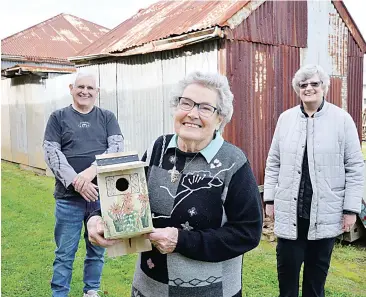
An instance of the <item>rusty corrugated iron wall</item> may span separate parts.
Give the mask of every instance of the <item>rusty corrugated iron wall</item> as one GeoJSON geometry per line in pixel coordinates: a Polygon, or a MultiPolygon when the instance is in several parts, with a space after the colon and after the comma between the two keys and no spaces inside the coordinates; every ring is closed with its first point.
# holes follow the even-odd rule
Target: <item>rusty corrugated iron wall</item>
{"type": "Polygon", "coordinates": [[[262,185],[264,181],[264,173],[267,156],[278,117],[283,111],[297,105],[299,101],[291,85],[292,78],[300,66],[300,48],[307,46],[307,1],[266,1],[235,29],[227,32],[228,39],[223,46],[226,52],[226,60],[220,63],[220,67],[224,67],[234,94],[234,114],[232,120],[225,130],[225,138],[244,150],[249,159],[258,183],[262,185]]]}
{"type": "Polygon", "coordinates": [[[363,72],[363,54],[350,32],[348,38],[348,53],[347,62],[348,66],[347,79],[347,110],[350,114],[355,122],[357,127],[360,140],[362,139],[362,108],[363,72]]]}
{"type": "Polygon", "coordinates": [[[263,185],[265,163],[278,117],[283,111],[298,104],[298,100],[295,93],[292,89],[291,82],[293,76],[300,66],[300,57],[299,48],[295,47],[267,45],[242,41],[226,41],[225,47],[226,51],[226,74],[230,82],[231,88],[234,94],[234,114],[232,120],[225,129],[224,137],[244,150],[249,159],[258,183],[263,185]]]}
{"type": "Polygon", "coordinates": [[[331,76],[330,79],[330,85],[327,97],[327,101],[333,104],[338,106],[338,107],[342,108],[342,78],[338,77],[335,77],[331,76]]]}
{"type": "Polygon", "coordinates": [[[256,10],[250,14],[248,18],[230,33],[228,33],[229,39],[250,41],[255,42],[276,45],[289,45],[299,47],[306,47],[307,43],[307,1],[266,1],[256,10]]]}

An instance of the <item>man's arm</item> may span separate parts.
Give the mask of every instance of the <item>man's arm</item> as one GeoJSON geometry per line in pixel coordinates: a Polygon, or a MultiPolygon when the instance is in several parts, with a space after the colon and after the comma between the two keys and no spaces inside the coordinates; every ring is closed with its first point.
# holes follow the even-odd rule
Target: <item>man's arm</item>
{"type": "Polygon", "coordinates": [[[60,143],[53,141],[44,140],[43,145],[45,159],[46,163],[53,173],[58,180],[63,184],[65,188],[69,187],[74,179],[78,175],[75,171],[70,165],[67,160],[65,156],[61,151],[61,147],[60,143]]]}
{"type": "Polygon", "coordinates": [[[62,153],[61,148],[61,137],[62,129],[58,119],[56,113],[52,113],[47,123],[44,136],[43,146],[45,162],[51,170],[56,178],[63,184],[65,188],[68,188],[77,174],[67,161],[66,156],[62,153]]]}

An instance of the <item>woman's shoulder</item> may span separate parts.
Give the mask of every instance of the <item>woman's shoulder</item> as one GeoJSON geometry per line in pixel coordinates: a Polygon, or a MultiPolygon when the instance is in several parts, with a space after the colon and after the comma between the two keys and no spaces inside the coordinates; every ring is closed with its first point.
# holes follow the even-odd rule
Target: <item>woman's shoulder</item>
{"type": "Polygon", "coordinates": [[[148,154],[151,156],[161,152],[162,149],[165,150],[169,144],[169,143],[173,136],[173,134],[164,134],[155,139],[149,146],[147,150],[148,154]]]}
{"type": "Polygon", "coordinates": [[[163,147],[164,145],[165,149],[168,145],[174,134],[165,134],[160,136],[154,140],[153,145],[155,148],[158,144],[159,147],[163,147]]]}
{"type": "Polygon", "coordinates": [[[244,151],[242,149],[235,145],[225,140],[219,152],[227,158],[233,161],[240,161],[241,165],[245,164],[248,160],[246,155],[244,151]]]}

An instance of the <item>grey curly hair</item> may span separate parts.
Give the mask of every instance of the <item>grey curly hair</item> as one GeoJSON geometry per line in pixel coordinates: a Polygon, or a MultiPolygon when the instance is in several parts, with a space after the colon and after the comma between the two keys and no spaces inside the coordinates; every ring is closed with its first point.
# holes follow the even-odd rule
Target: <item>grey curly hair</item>
{"type": "Polygon", "coordinates": [[[220,124],[219,131],[222,132],[226,124],[231,120],[233,112],[233,101],[234,97],[232,93],[226,76],[224,76],[218,73],[204,73],[197,71],[188,75],[178,83],[177,87],[172,91],[171,105],[174,109],[177,107],[179,102],[179,98],[183,93],[186,87],[192,84],[198,84],[210,89],[216,91],[218,95],[218,99],[217,103],[218,113],[223,119],[222,123],[220,124]]]}
{"type": "Polygon", "coordinates": [[[295,74],[292,81],[292,86],[298,96],[300,92],[299,83],[306,80],[310,79],[313,75],[318,74],[319,78],[322,82],[321,86],[324,92],[324,96],[326,96],[330,85],[330,80],[329,76],[324,70],[321,66],[313,64],[309,64],[300,68],[295,74]]]}

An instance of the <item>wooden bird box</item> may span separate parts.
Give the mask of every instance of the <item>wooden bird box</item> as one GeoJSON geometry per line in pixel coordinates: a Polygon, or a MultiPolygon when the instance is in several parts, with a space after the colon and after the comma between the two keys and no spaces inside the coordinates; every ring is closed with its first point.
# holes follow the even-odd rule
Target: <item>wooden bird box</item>
{"type": "Polygon", "coordinates": [[[144,167],[147,166],[145,162],[139,161],[138,156],[136,152],[123,152],[117,153],[98,155],[96,156],[97,168],[97,173],[100,201],[102,216],[104,223],[104,237],[108,239],[123,239],[120,244],[107,249],[108,255],[111,256],[123,255],[129,253],[139,252],[151,250],[151,243],[141,235],[152,232],[153,228],[146,180],[144,167]]]}

